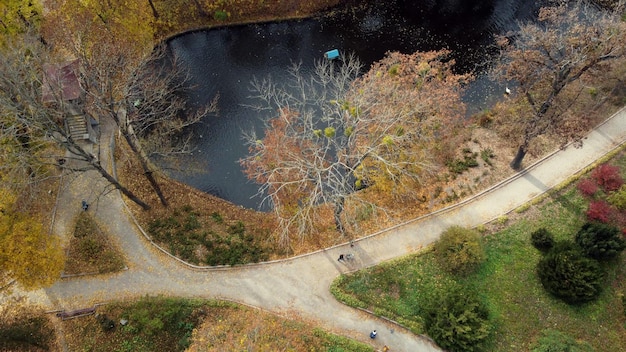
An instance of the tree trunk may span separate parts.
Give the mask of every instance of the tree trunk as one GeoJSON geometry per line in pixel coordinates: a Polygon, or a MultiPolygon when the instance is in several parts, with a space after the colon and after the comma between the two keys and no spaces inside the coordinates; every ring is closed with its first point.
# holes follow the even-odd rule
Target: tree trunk
{"type": "Polygon", "coordinates": [[[345,236],[345,228],[342,221],[341,216],[342,213],[344,209],[345,197],[341,196],[335,202],[334,207],[335,205],[334,212],[334,219],[337,231],[343,236],[345,236]]]}
{"type": "Polygon", "coordinates": [[[109,182],[117,189],[119,190],[130,199],[137,204],[142,207],[143,210],[149,210],[151,207],[140,199],[129,190],[118,182],[117,180],[102,167],[98,161],[94,161],[92,160],[90,164],[109,182]]]}
{"type": "Polygon", "coordinates": [[[166,207],[169,205],[158,183],[154,177],[153,172],[150,168],[146,159],[146,156],[140,151],[138,146],[135,143],[135,141],[128,131],[122,128],[122,133],[124,136],[131,149],[137,156],[139,160],[144,173],[144,174],[150,183],[153,189],[158,196],[162,205],[166,207]]]}
{"type": "Polygon", "coordinates": [[[194,4],[195,4],[198,11],[203,17],[208,18],[209,16],[206,11],[205,12],[202,6],[198,1],[199,0],[193,0],[194,4]]]}
{"type": "Polygon", "coordinates": [[[524,144],[519,147],[516,155],[510,164],[511,168],[518,171],[521,169],[522,163],[523,160],[527,152],[527,146],[524,144]]]}
{"type": "Polygon", "coordinates": [[[112,116],[122,134],[133,152],[139,160],[144,173],[151,185],[151,186],[159,198],[162,205],[166,207],[169,205],[158,183],[154,177],[153,172],[150,168],[147,156],[143,152],[137,138],[127,120],[127,113],[125,109],[121,109],[118,113],[114,112],[112,116]]]}
{"type": "Polygon", "coordinates": [[[157,19],[159,18],[159,14],[153,2],[153,0],[148,0],[150,6],[153,14],[154,18],[157,19]]]}

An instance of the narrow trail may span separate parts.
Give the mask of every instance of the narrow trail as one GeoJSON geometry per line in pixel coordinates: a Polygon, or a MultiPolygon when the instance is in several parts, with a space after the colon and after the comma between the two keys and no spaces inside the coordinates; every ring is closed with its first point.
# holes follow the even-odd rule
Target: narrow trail
{"type": "MultiPolygon", "coordinates": [[[[281,261],[223,269],[193,270],[159,253],[143,236],[129,214],[118,191],[101,192],[108,185],[96,172],[87,172],[73,178],[69,187],[65,187],[59,197],[59,206],[54,227],[55,234],[67,234],[68,225],[80,211],[81,199],[87,199],[92,205],[89,210],[123,250],[129,269],[113,275],[79,277],[63,279],[45,291],[52,309],[72,309],[83,308],[97,302],[159,294],[192,297],[227,299],[287,316],[298,316],[311,321],[328,330],[380,347],[390,345],[394,351],[441,351],[425,337],[415,335],[402,328],[340,303],[329,293],[329,286],[338,275],[374,265],[390,259],[412,253],[436,240],[442,231],[451,225],[474,226],[496,219],[564,181],[626,141],[626,107],[601,124],[585,138],[583,148],[577,149],[572,147],[554,152],[512,177],[456,205],[404,224],[393,227],[354,242],[353,249],[348,244],[281,261]],[[355,259],[344,263],[336,261],[340,253],[354,253],[355,259]],[[367,333],[375,328],[379,332],[377,340],[370,340],[367,333]]],[[[103,125],[100,155],[103,165],[110,164],[109,148],[105,147],[114,131],[112,126],[103,125]]]]}

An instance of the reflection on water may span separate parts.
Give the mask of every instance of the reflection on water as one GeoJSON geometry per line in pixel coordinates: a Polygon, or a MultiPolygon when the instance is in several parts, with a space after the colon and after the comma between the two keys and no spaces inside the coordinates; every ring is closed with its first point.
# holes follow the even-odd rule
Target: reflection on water
{"type": "MultiPolygon", "coordinates": [[[[267,210],[267,206],[261,206],[261,197],[254,197],[259,187],[243,176],[238,160],[246,156],[247,151],[242,139],[242,132],[254,129],[261,136],[263,123],[270,115],[257,112],[247,107],[256,103],[250,99],[250,82],[255,77],[263,78],[269,76],[278,81],[286,79],[287,69],[294,62],[301,62],[304,70],[310,70],[315,60],[322,60],[324,52],[338,48],[342,53],[353,52],[367,65],[382,58],[387,51],[399,51],[409,53],[419,50],[451,48],[461,70],[473,70],[485,62],[494,33],[501,33],[514,28],[516,19],[530,19],[536,7],[535,2],[520,0],[433,0],[420,2],[416,6],[412,0],[398,0],[397,5],[366,9],[356,12],[349,11],[324,18],[239,26],[188,33],[169,40],[170,50],[178,61],[189,68],[194,89],[188,98],[195,104],[204,105],[219,93],[219,116],[208,118],[197,129],[197,151],[181,161],[182,165],[201,167],[204,171],[199,173],[173,172],[170,176],[206,192],[248,208],[267,210]]],[[[466,96],[474,111],[487,107],[499,94],[500,88],[482,76],[469,90],[466,96]]]]}

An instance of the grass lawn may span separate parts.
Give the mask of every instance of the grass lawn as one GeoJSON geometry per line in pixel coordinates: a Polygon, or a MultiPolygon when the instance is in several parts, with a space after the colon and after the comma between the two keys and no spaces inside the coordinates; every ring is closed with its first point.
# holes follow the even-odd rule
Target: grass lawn
{"type": "Polygon", "coordinates": [[[114,302],[97,308],[98,315],[62,321],[66,343],[70,351],[131,351],[135,352],[170,351],[319,351],[337,351],[374,352],[371,347],[355,341],[329,333],[298,320],[283,319],[272,314],[228,302],[160,297],[147,297],[131,302],[114,302]],[[122,319],[127,320],[126,325],[119,324],[122,319]]]}
{"type": "MultiPolygon", "coordinates": [[[[430,250],[340,278],[334,284],[333,291],[338,298],[348,304],[363,307],[400,322],[410,328],[416,333],[424,333],[421,312],[433,296],[455,281],[467,286],[475,287],[489,308],[494,329],[487,345],[488,351],[529,351],[543,330],[549,329],[561,331],[581,341],[586,341],[597,351],[626,351],[626,315],[621,297],[626,291],[626,254],[622,253],[617,262],[603,264],[607,270],[606,287],[597,300],[583,305],[571,306],[553,297],[544,290],[536,274],[535,268],[542,254],[530,244],[530,232],[543,227],[554,233],[555,239],[571,239],[584,222],[587,200],[580,196],[575,187],[569,187],[558,194],[550,197],[540,204],[530,207],[506,228],[496,231],[485,230],[484,243],[487,259],[474,274],[464,277],[454,277],[439,269],[430,250]]],[[[623,154],[611,163],[625,169],[626,159],[623,154]]]]}

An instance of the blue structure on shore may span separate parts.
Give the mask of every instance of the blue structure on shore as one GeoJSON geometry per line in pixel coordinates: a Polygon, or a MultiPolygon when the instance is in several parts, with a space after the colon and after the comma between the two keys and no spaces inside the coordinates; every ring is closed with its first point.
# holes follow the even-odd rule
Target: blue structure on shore
{"type": "Polygon", "coordinates": [[[325,58],[329,60],[333,60],[339,57],[340,54],[338,50],[337,49],[333,49],[333,50],[328,51],[324,54],[325,58]]]}

